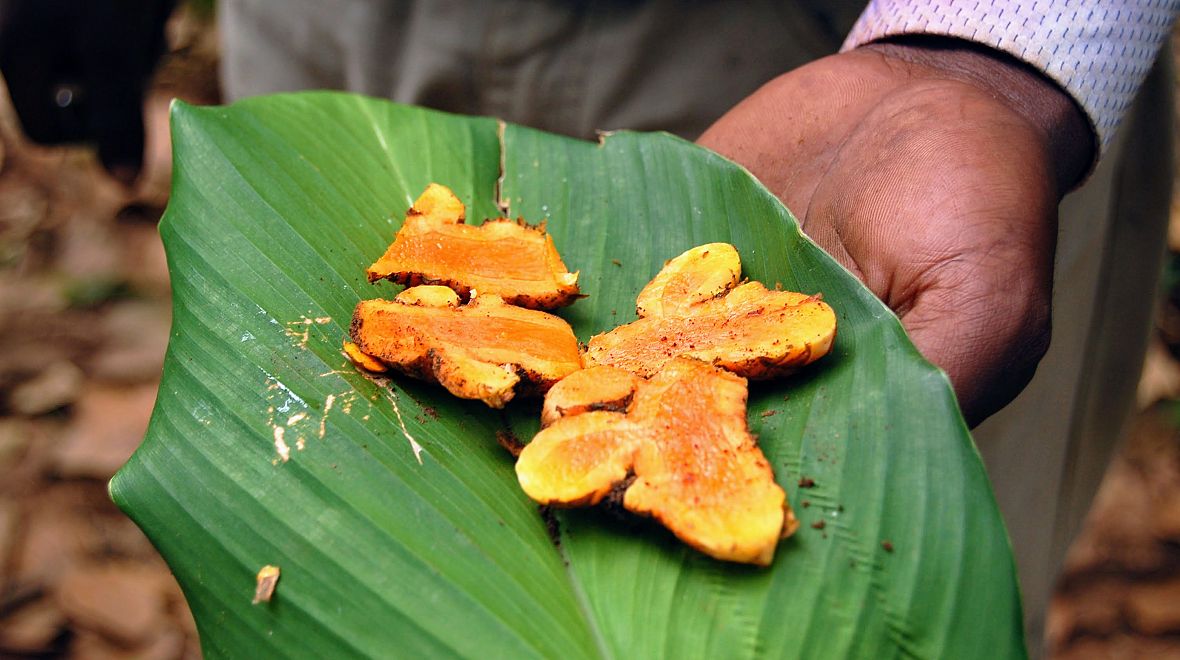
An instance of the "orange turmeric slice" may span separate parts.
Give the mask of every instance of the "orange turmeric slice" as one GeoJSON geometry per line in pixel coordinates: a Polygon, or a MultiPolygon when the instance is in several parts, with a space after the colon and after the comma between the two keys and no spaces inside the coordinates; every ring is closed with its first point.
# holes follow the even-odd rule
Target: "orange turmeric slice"
{"type": "Polygon", "coordinates": [[[373,373],[383,373],[388,371],[388,366],[379,360],[365,353],[354,343],[346,340],[343,344],[342,348],[344,353],[355,366],[366,371],[373,373]]]}
{"type": "Polygon", "coordinates": [[[738,282],[741,271],[740,257],[732,245],[720,243],[698,246],[665,263],[664,267],[637,296],[637,311],[640,317],[667,316],[681,316],[689,313],[693,305],[723,295],[738,282]]]}
{"type": "Polygon", "coordinates": [[[463,306],[456,292],[441,286],[423,286],[406,289],[393,300],[365,300],[356,305],[349,334],[359,353],[413,376],[440,383],[456,397],[481,400],[493,408],[501,408],[517,394],[543,393],[555,382],[582,367],[576,335],[565,321],[548,313],[507,305],[499,296],[482,293],[463,306]]]}
{"type": "Polygon", "coordinates": [[[587,366],[612,365],[642,376],[651,376],[673,357],[688,356],[719,366],[750,379],[767,379],[789,373],[824,356],[830,349],[836,333],[836,319],[833,309],[815,296],[785,291],[772,291],[756,281],[739,284],[740,264],[736,250],[729,244],[716,243],[696,247],[669,261],[636,298],[641,319],[591,338],[584,360],[587,366]]]}
{"type": "Polygon", "coordinates": [[[504,218],[492,219],[479,226],[465,225],[465,207],[449,188],[431,183],[407,212],[404,223],[384,255],[365,271],[370,282],[385,278],[411,287],[421,284],[440,284],[450,287],[466,300],[474,290],[477,294],[495,294],[510,304],[537,309],[549,309],[570,304],[578,298],[577,273],[568,272],[557,251],[552,239],[543,228],[504,218]]]}
{"type": "Polygon", "coordinates": [[[638,386],[639,378],[630,372],[608,367],[601,367],[574,372],[556,384],[547,394],[544,400],[541,417],[542,426],[548,426],[563,417],[591,411],[604,410],[623,412],[629,407],[635,390],[638,386]]]}
{"type": "Polygon", "coordinates": [[[550,389],[544,408],[555,413],[547,425],[521,453],[515,469],[525,494],[544,505],[571,506],[595,505],[616,488],[623,488],[623,506],[630,511],[654,517],[687,544],[717,559],[762,565],[771,563],[778,540],[794,532],[798,525],[768,463],[749,432],[746,421],[747,380],[694,359],[676,358],[669,361],[648,381],[607,365],[577,372],[550,389]],[[601,392],[594,392],[594,383],[602,383],[601,392]],[[629,396],[619,397],[630,383],[629,396]]]}

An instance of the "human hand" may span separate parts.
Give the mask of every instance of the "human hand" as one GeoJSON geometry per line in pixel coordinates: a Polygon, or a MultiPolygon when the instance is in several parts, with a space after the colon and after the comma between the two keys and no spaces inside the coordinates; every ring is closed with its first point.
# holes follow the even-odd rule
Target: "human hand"
{"type": "Polygon", "coordinates": [[[698,141],[747,167],[798,216],[805,231],[898,313],[920,351],[949,374],[967,421],[973,426],[1012,400],[1029,381],[1049,342],[1052,265],[1056,239],[1057,205],[1062,195],[1082,176],[1092,157],[1093,137],[1080,109],[1051,82],[998,54],[954,40],[924,40],[877,44],[821,59],[775,79],[724,115],[698,141]]]}

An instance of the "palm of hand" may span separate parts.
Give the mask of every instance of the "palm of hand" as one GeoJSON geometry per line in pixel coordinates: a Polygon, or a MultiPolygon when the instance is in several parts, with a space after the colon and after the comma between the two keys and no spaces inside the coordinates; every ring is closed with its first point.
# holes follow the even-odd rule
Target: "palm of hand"
{"type": "Polygon", "coordinates": [[[968,420],[975,424],[1009,401],[1027,383],[1047,345],[1058,186],[1044,138],[1030,122],[1004,102],[968,82],[938,77],[875,53],[856,51],[826,58],[778,78],[731,111],[704,134],[700,142],[745,165],[798,215],[805,231],[898,313],[918,348],[949,374],[968,420]]]}

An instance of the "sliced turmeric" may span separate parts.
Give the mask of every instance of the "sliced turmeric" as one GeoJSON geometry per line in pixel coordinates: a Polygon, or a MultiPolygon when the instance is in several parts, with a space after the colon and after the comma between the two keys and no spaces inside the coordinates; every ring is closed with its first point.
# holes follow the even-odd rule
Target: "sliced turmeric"
{"type": "Polygon", "coordinates": [[[343,344],[342,350],[352,363],[359,368],[372,373],[383,373],[388,371],[388,366],[379,360],[365,353],[354,343],[346,340],[343,344]]]}
{"type": "Polygon", "coordinates": [[[555,385],[546,395],[542,409],[541,420],[542,426],[548,426],[562,417],[597,410],[624,411],[629,407],[635,390],[638,386],[639,378],[630,372],[608,367],[602,367],[574,372],[555,385]]]}
{"type": "Polygon", "coordinates": [[[568,272],[552,240],[543,228],[504,218],[492,219],[479,226],[465,225],[465,207],[449,188],[431,183],[407,212],[404,223],[384,255],[365,271],[370,282],[385,278],[404,285],[439,284],[451,287],[465,300],[473,293],[498,295],[507,303],[535,309],[550,309],[570,304],[580,297],[577,284],[578,274],[568,272]]]}
{"type": "Polygon", "coordinates": [[[695,247],[666,262],[661,270],[637,296],[637,311],[640,317],[671,316],[682,316],[691,312],[692,306],[723,295],[738,282],[741,271],[740,258],[736,249],[730,244],[715,243],[695,247]]]}
{"type": "Polygon", "coordinates": [[[825,355],[830,349],[836,333],[836,318],[833,310],[816,296],[786,291],[771,291],[757,281],[739,284],[740,264],[735,247],[715,242],[692,249],[671,260],[639,294],[636,307],[641,319],[591,338],[584,359],[587,366],[612,365],[642,376],[651,376],[673,357],[688,356],[716,365],[748,378],[763,379],[784,375],[825,355]]]}
{"type": "Polygon", "coordinates": [[[582,367],[577,339],[567,322],[548,313],[507,305],[498,295],[481,293],[464,306],[455,292],[443,286],[420,286],[405,290],[393,300],[362,300],[355,309],[349,334],[359,353],[410,375],[440,383],[456,397],[481,400],[493,408],[501,408],[517,394],[543,393],[554,383],[582,367]]]}
{"type": "Polygon", "coordinates": [[[746,421],[747,379],[691,358],[672,358],[648,380],[606,365],[575,373],[552,388],[546,397],[548,424],[521,453],[515,469],[522,488],[532,499],[548,505],[579,506],[597,504],[615,488],[625,488],[622,499],[625,509],[654,517],[687,544],[717,559],[762,565],[770,564],[779,539],[794,532],[798,525],[767,461],[749,433],[746,421]],[[629,396],[619,396],[630,385],[629,396]],[[604,384],[596,394],[595,383],[604,384]]]}

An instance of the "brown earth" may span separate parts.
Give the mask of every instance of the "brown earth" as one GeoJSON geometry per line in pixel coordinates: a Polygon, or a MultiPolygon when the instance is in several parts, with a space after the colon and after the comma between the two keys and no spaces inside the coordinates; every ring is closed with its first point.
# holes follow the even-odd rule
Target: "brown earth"
{"type": "Polygon", "coordinates": [[[5,92],[0,94],[0,657],[161,658],[201,657],[194,623],[175,579],[147,539],[110,501],[105,484],[141,441],[156,395],[170,323],[169,283],[163,250],[156,228],[169,185],[170,152],[167,135],[167,104],[173,95],[204,103],[217,102],[215,33],[193,16],[181,11],[168,26],[172,51],[162,64],[147,104],[148,142],[144,174],[133,190],[107,176],[89,148],[47,148],[30,144],[22,137],[5,92]]]}

